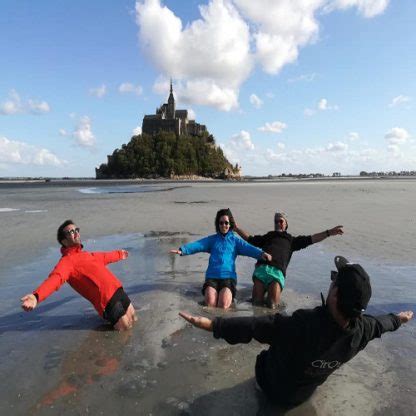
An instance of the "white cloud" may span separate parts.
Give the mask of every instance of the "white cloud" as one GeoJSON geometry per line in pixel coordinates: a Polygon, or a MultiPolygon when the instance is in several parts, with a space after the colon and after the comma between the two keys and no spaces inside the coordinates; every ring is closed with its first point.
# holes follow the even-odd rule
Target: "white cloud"
{"type": "Polygon", "coordinates": [[[356,132],[350,132],[348,136],[349,141],[353,142],[354,141],[358,140],[359,138],[359,134],[356,132]]]}
{"type": "Polygon", "coordinates": [[[73,133],[73,136],[76,140],[79,145],[83,147],[91,147],[95,145],[96,141],[95,137],[92,131],[90,118],[86,116],[82,116],[76,129],[73,133]]]}
{"type": "Polygon", "coordinates": [[[321,98],[323,99],[320,99],[317,105],[317,107],[318,109],[323,111],[330,110],[338,110],[339,107],[336,105],[330,105],[328,104],[328,100],[325,98],[321,98]]]}
{"type": "Polygon", "coordinates": [[[93,148],[96,144],[96,139],[92,131],[91,119],[87,116],[83,116],[79,119],[78,123],[72,132],[68,132],[64,129],[60,129],[59,132],[62,136],[64,136],[72,138],[78,146],[86,148],[93,148]]]}
{"type": "Polygon", "coordinates": [[[391,146],[392,145],[400,145],[405,143],[410,139],[410,135],[407,131],[407,130],[403,128],[395,127],[390,130],[385,134],[385,138],[391,146]]]}
{"type": "Polygon", "coordinates": [[[182,92],[174,90],[191,104],[199,104],[210,105],[225,111],[238,107],[238,94],[240,85],[249,75],[253,66],[253,59],[250,53],[250,40],[249,27],[229,0],[214,0],[205,5],[199,6],[201,18],[183,27],[180,19],[173,14],[168,8],[161,5],[159,0],[146,0],[136,2],[137,23],[139,27],[139,37],[142,47],[156,67],[166,76],[171,76],[178,80],[182,80],[182,92]],[[163,33],[163,36],[155,36],[155,33],[163,33]]]}
{"type": "Polygon", "coordinates": [[[189,108],[188,111],[188,119],[191,120],[196,120],[196,115],[195,111],[191,108],[189,108]]]}
{"type": "Polygon", "coordinates": [[[208,79],[204,80],[201,79],[197,80],[189,80],[179,85],[177,89],[175,85],[175,91],[177,91],[178,100],[185,104],[208,105],[215,107],[220,110],[225,111],[229,111],[238,107],[238,99],[236,91],[233,88],[221,87],[214,82],[208,79]]]}
{"type": "Polygon", "coordinates": [[[244,130],[241,130],[240,133],[233,135],[231,139],[230,140],[230,145],[237,149],[252,150],[256,149],[251,139],[250,133],[244,130]]]}
{"type": "Polygon", "coordinates": [[[262,0],[253,1],[251,0],[233,0],[244,16],[252,23],[255,46],[255,55],[265,72],[275,74],[279,72],[284,65],[294,62],[298,56],[300,48],[316,40],[319,30],[319,25],[314,16],[315,12],[326,2],[324,0],[302,1],[282,0],[278,1],[262,0]]]}
{"type": "Polygon", "coordinates": [[[255,93],[251,94],[249,99],[251,104],[256,108],[258,109],[262,107],[263,103],[263,102],[255,93]]]}
{"type": "Polygon", "coordinates": [[[139,85],[135,85],[131,83],[126,82],[121,84],[120,85],[118,89],[120,93],[124,94],[127,93],[132,93],[138,96],[142,94],[143,92],[143,88],[139,85]]]}
{"type": "Polygon", "coordinates": [[[329,152],[346,152],[344,151],[348,150],[348,144],[341,142],[337,141],[339,142],[333,143],[329,143],[326,149],[329,152]]]}
{"type": "MultiPolygon", "coordinates": [[[[304,0],[300,1],[286,0],[208,0],[207,4],[199,5],[200,18],[185,24],[167,7],[161,4],[161,0],[136,0],[136,20],[139,30],[139,43],[148,58],[164,77],[172,77],[182,85],[182,91],[176,92],[191,104],[209,105],[224,111],[229,111],[238,107],[238,99],[240,87],[250,75],[256,64],[260,65],[265,72],[276,75],[285,65],[295,62],[301,48],[313,43],[319,38],[319,23],[316,16],[323,11],[329,12],[338,9],[356,7],[359,13],[366,17],[372,17],[383,12],[389,0],[304,0]],[[203,97],[194,93],[203,91],[203,97]]],[[[308,74],[292,81],[313,81],[315,74],[308,74]]]]}
{"type": "Polygon", "coordinates": [[[287,124],[283,123],[285,122],[277,121],[271,122],[273,123],[266,122],[264,126],[258,128],[258,130],[265,132],[276,133],[280,133],[285,129],[287,128],[287,124]]]}
{"type": "Polygon", "coordinates": [[[399,145],[395,144],[389,144],[387,147],[388,152],[392,154],[392,156],[397,158],[398,157],[402,156],[402,153],[400,149],[399,145]]]}
{"type": "Polygon", "coordinates": [[[303,74],[297,77],[291,78],[289,78],[287,82],[289,83],[302,82],[311,82],[315,80],[317,76],[317,74],[316,73],[312,73],[310,74],[303,74]]]}
{"type": "Polygon", "coordinates": [[[304,111],[304,115],[307,116],[311,116],[315,115],[318,111],[326,111],[333,110],[337,111],[339,109],[338,105],[331,105],[329,104],[327,99],[325,98],[321,98],[316,105],[316,108],[306,108],[304,111]]]}
{"type": "Polygon", "coordinates": [[[6,115],[23,114],[30,114],[37,115],[46,113],[50,112],[50,108],[49,104],[45,101],[36,101],[32,99],[22,100],[18,93],[14,90],[11,90],[9,94],[8,100],[0,104],[0,114],[6,115]]]}
{"type": "Polygon", "coordinates": [[[142,128],[141,126],[137,126],[137,127],[133,129],[132,134],[134,136],[140,135],[142,132],[142,128]]]}
{"type": "Polygon", "coordinates": [[[347,143],[343,141],[337,141],[314,147],[290,148],[279,142],[275,148],[262,148],[258,145],[250,151],[241,146],[237,146],[230,141],[222,147],[230,161],[241,164],[246,175],[262,175],[286,173],[316,173],[331,174],[336,171],[345,174],[357,174],[362,170],[370,171],[413,170],[416,163],[416,146],[407,146],[406,150],[402,149],[402,145],[390,144],[385,148],[375,148],[365,145],[361,142],[347,143]]]}
{"type": "Polygon", "coordinates": [[[107,92],[107,88],[105,84],[102,84],[101,86],[95,88],[91,88],[89,91],[89,94],[98,98],[101,98],[105,96],[107,92]]]}
{"type": "Polygon", "coordinates": [[[67,162],[58,158],[57,156],[47,149],[34,146],[20,141],[10,140],[5,137],[0,137],[0,163],[3,163],[7,165],[12,164],[37,165],[40,166],[64,166],[67,162]]]}
{"type": "Polygon", "coordinates": [[[390,108],[400,106],[404,104],[408,103],[411,101],[411,97],[403,95],[399,95],[399,96],[394,97],[389,105],[390,108]]]}
{"type": "Polygon", "coordinates": [[[340,9],[342,10],[353,7],[357,7],[359,13],[367,18],[371,18],[384,12],[387,7],[389,3],[389,0],[331,0],[325,8],[326,11],[329,12],[335,9],[340,9]]]}

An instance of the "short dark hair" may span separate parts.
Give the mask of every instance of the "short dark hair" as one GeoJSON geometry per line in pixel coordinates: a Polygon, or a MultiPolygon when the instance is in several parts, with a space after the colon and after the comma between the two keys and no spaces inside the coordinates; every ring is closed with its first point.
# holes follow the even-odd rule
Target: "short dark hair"
{"type": "Polygon", "coordinates": [[[69,225],[73,224],[75,225],[74,221],[70,219],[68,219],[60,225],[57,231],[57,237],[58,243],[62,245],[62,243],[61,241],[66,238],[66,236],[64,232],[64,229],[69,225]]]}
{"type": "Polygon", "coordinates": [[[230,209],[228,208],[224,209],[221,209],[217,212],[215,220],[215,224],[216,232],[220,232],[219,223],[219,221],[222,216],[227,216],[229,217],[230,225],[230,230],[233,230],[235,225],[233,217],[230,209]]]}

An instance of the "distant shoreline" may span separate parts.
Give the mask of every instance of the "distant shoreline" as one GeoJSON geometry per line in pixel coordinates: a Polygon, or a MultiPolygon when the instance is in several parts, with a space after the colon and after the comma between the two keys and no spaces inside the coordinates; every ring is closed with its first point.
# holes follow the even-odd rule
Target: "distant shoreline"
{"type": "Polygon", "coordinates": [[[42,187],[59,186],[63,187],[68,186],[109,186],[140,185],[186,183],[283,183],[306,182],[354,181],[360,181],[399,180],[416,180],[416,176],[401,176],[355,176],[325,177],[281,177],[277,178],[257,177],[243,177],[238,180],[204,178],[192,179],[187,178],[181,179],[146,179],[142,178],[134,179],[106,179],[84,178],[70,178],[66,179],[56,178],[35,178],[31,179],[15,178],[0,178],[0,188],[15,187],[42,187]]]}

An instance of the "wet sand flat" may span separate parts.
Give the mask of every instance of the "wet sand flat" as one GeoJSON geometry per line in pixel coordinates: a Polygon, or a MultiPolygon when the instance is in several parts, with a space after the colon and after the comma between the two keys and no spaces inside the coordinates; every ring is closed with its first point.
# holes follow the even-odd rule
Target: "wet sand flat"
{"type": "MultiPolygon", "coordinates": [[[[97,188],[57,187],[36,189],[8,188],[0,191],[0,210],[0,224],[2,235],[0,282],[1,387],[0,392],[0,414],[70,415],[74,414],[207,415],[279,415],[409,415],[416,404],[415,389],[411,382],[416,374],[413,353],[416,343],[413,323],[376,341],[331,377],[306,404],[290,411],[273,408],[254,387],[254,361],[263,347],[257,343],[241,346],[231,346],[191,327],[178,317],[178,311],[185,310],[213,317],[223,312],[202,308],[200,291],[207,262],[206,254],[181,258],[168,255],[169,249],[213,232],[213,219],[217,209],[230,206],[239,224],[251,232],[263,233],[271,229],[274,210],[283,210],[289,215],[289,231],[294,234],[310,234],[340,224],[345,226],[345,236],[330,239],[294,255],[288,274],[287,288],[284,292],[284,313],[319,304],[319,292],[327,290],[333,255],[342,254],[361,262],[373,277],[374,294],[370,314],[415,308],[415,247],[413,208],[416,201],[416,181],[383,181],[250,184],[205,183],[162,187],[175,188],[162,192],[149,186],[148,192],[107,192],[97,188]],[[125,335],[109,331],[90,305],[67,285],[27,315],[19,309],[19,297],[37,287],[60,257],[55,238],[56,227],[66,218],[73,218],[80,227],[86,248],[91,251],[124,248],[130,251],[129,260],[111,266],[139,310],[139,324],[125,335]]],[[[248,302],[254,261],[238,259],[239,289],[236,307],[225,314],[231,316],[271,313],[263,308],[254,308],[248,302]]]]}

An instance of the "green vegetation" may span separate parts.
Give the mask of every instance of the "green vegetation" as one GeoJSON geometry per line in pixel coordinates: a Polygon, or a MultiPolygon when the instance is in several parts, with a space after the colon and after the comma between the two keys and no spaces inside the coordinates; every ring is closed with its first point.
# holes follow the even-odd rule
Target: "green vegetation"
{"type": "Polygon", "coordinates": [[[177,136],[173,133],[163,131],[154,136],[144,135],[133,136],[128,144],[123,144],[121,149],[117,149],[108,158],[108,163],[100,166],[96,171],[96,179],[111,178],[133,178],[142,177],[146,178],[182,176],[194,175],[218,178],[226,176],[226,169],[232,174],[238,172],[237,166],[233,167],[225,157],[221,149],[215,146],[215,141],[212,135],[206,134],[202,136],[177,136]]]}

